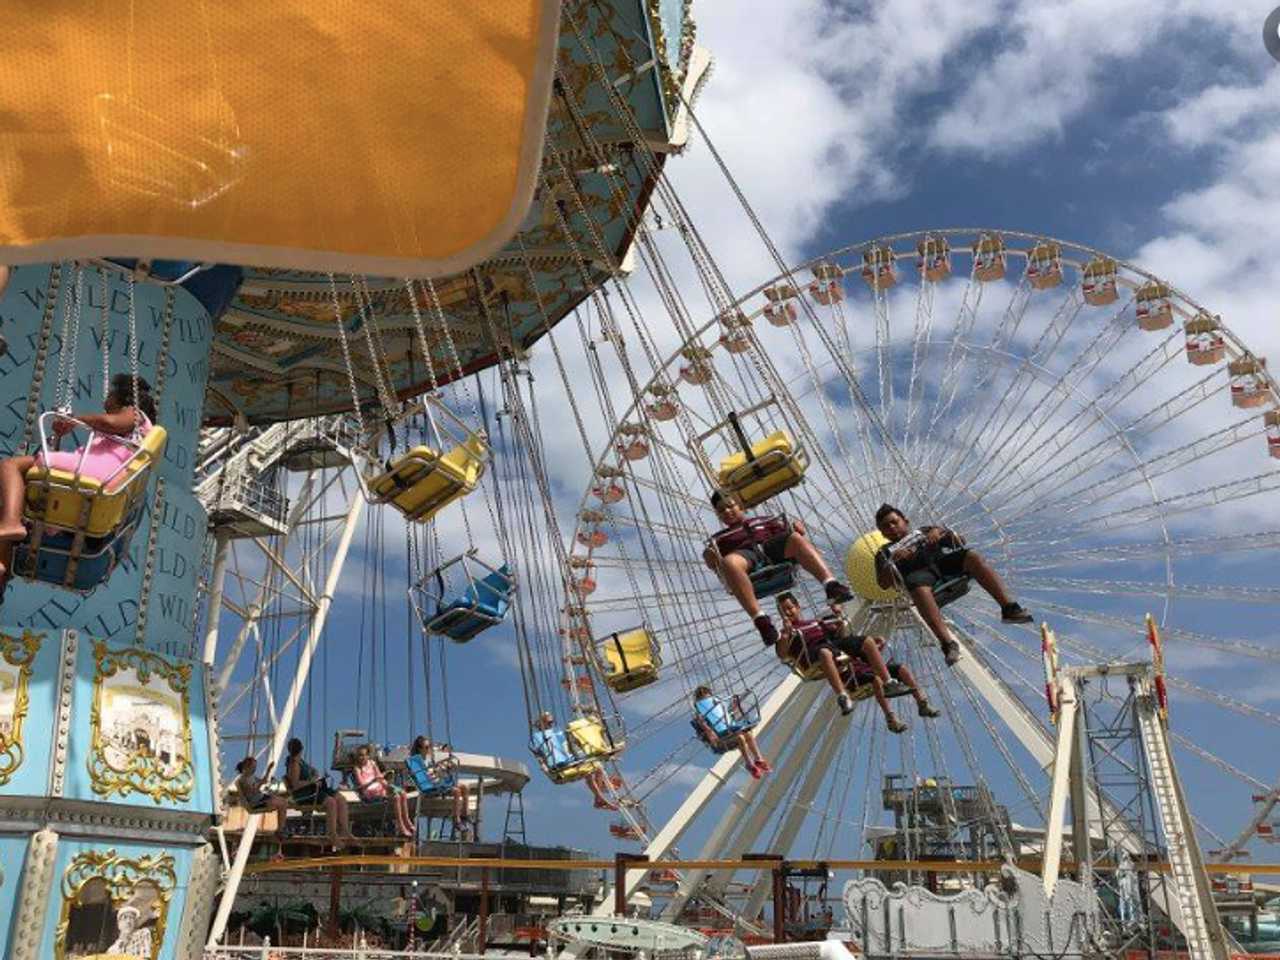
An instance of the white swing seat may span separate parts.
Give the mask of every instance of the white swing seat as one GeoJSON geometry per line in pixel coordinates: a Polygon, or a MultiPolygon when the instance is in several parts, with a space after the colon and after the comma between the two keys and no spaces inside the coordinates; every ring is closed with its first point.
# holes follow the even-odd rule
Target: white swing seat
{"type": "Polygon", "coordinates": [[[751,446],[751,456],[744,451],[739,451],[721,461],[717,478],[718,484],[724,492],[733,494],[745,508],[753,507],[802,482],[809,463],[807,454],[802,446],[795,444],[787,431],[779,430],[751,446]]]}
{"type": "Polygon", "coordinates": [[[37,463],[26,474],[24,518],[35,535],[37,527],[52,528],[88,538],[105,538],[114,536],[125,524],[126,519],[145,496],[151,471],[162,455],[168,435],[163,427],[152,426],[130,458],[104,480],[77,474],[73,471],[49,468],[37,463]]]}
{"type": "Polygon", "coordinates": [[[392,462],[388,470],[368,481],[368,488],[372,503],[393,505],[411,520],[425,523],[450,504],[474,491],[486,467],[489,453],[487,442],[480,434],[472,434],[441,457],[438,450],[426,445],[414,447],[392,462]]]}

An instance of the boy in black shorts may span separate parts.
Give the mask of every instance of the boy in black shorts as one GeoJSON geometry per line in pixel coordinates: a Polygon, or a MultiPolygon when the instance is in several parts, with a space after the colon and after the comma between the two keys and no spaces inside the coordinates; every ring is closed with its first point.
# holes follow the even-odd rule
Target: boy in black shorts
{"type": "Polygon", "coordinates": [[[874,695],[885,716],[888,728],[895,733],[902,733],[908,727],[897,718],[888,702],[886,688],[896,683],[909,689],[916,701],[919,715],[927,719],[939,716],[918,687],[910,670],[897,662],[886,662],[882,655],[884,640],[878,637],[857,635],[850,632],[846,621],[838,614],[818,620],[805,620],[795,595],[788,592],[777,596],[778,609],[783,621],[783,630],[778,646],[779,659],[799,659],[820,664],[824,675],[837,694],[837,701],[842,714],[847,715],[854,709],[854,702],[848,691],[865,683],[872,684],[874,695]],[[851,660],[851,672],[843,675],[836,662],[837,654],[846,654],[851,660]]]}
{"type": "MultiPolygon", "coordinates": [[[[750,577],[751,572],[760,561],[755,551],[750,549],[731,550],[723,555],[713,542],[704,552],[704,560],[709,568],[720,576],[725,585],[752,619],[766,646],[777,642],[778,632],[769,615],[761,611],[750,577]]],[[[836,580],[820,554],[807,538],[803,522],[798,520],[757,546],[770,564],[779,564],[785,561],[796,563],[823,584],[826,597],[831,603],[844,603],[853,599],[853,595],[847,586],[836,580]]],[[[714,536],[715,541],[758,521],[747,517],[740,503],[732,496],[716,491],[710,499],[724,528],[714,536]]]]}
{"type": "Polygon", "coordinates": [[[1000,604],[1003,623],[1030,623],[1034,617],[1010,597],[999,576],[980,554],[965,547],[963,538],[945,527],[927,526],[912,530],[905,515],[895,507],[883,503],[875,514],[877,527],[889,542],[879,550],[875,559],[877,581],[882,588],[889,589],[895,586],[895,572],[910,595],[917,610],[938,639],[948,666],[954,665],[960,658],[960,648],[946,625],[932,591],[933,586],[942,578],[969,575],[1000,604]]]}

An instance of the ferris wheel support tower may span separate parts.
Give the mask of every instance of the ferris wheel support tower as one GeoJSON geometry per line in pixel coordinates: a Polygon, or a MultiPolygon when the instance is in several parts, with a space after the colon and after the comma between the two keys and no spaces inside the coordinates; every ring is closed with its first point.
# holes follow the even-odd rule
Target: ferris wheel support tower
{"type": "MultiPolygon", "coordinates": [[[[736,858],[760,842],[778,801],[804,776],[792,810],[784,817],[776,836],[777,853],[784,856],[794,841],[808,801],[817,790],[834,748],[843,741],[834,728],[847,725],[847,720],[821,708],[811,714],[822,688],[792,675],[782,681],[761,708],[761,719],[756,731],[766,755],[785,758],[768,783],[753,780],[737,793],[698,853],[699,860],[736,858]]],[[[972,638],[955,623],[951,626],[966,652],[955,668],[1002,720],[1016,739],[1046,772],[1053,771],[1060,749],[1043,723],[976,652],[972,638]]],[[[641,853],[651,860],[668,857],[680,839],[732,778],[740,756],[734,751],[720,756],[641,853]]],[[[1088,822],[1106,821],[1116,829],[1120,843],[1135,853],[1143,847],[1139,834],[1125,824],[1122,813],[1090,783],[1083,801],[1088,822]]],[[[722,891],[730,878],[722,873],[708,878],[693,873],[683,877],[675,895],[665,908],[661,919],[671,921],[697,893],[722,891]]],[[[1157,790],[1170,847],[1186,846],[1189,827],[1184,804],[1173,810],[1168,790],[1157,790]]],[[[754,881],[743,914],[749,917],[763,905],[768,893],[768,877],[762,872],[754,881]]],[[[1167,901],[1171,922],[1187,934],[1187,910],[1192,901],[1180,895],[1167,901]]],[[[629,899],[643,883],[647,870],[628,870],[624,898],[629,899]]],[[[1205,902],[1195,899],[1195,916],[1207,918],[1221,931],[1211,897],[1205,902]]],[[[612,916],[615,898],[610,892],[593,915],[612,916]]],[[[1166,749],[1162,767],[1176,778],[1171,757],[1166,749]]],[[[1219,958],[1216,952],[1196,955],[1219,958]]]]}
{"type": "MultiPolygon", "coordinates": [[[[205,441],[204,478],[197,489],[209,515],[214,550],[203,651],[204,662],[221,667],[215,687],[219,713],[225,723],[256,692],[266,708],[266,731],[257,733],[259,706],[250,701],[247,736],[223,735],[223,741],[247,740],[246,749],[255,756],[265,752],[265,769],[273,769],[283,753],[365,503],[351,472],[357,468],[350,426],[341,416],[279,423],[245,439],[228,430],[211,433],[205,441]],[[270,670],[285,652],[301,641],[299,660],[283,703],[278,711],[269,681],[270,670]],[[260,662],[252,675],[233,688],[232,679],[251,638],[260,662]],[[303,476],[293,492],[292,505],[272,477],[280,467],[303,476]],[[282,621],[281,640],[272,650],[265,645],[261,627],[265,618],[282,621]],[[228,647],[220,653],[219,644],[227,615],[240,621],[228,647]],[[242,596],[237,603],[227,596],[228,574],[242,596]],[[249,541],[255,548],[242,557],[235,550],[236,541],[249,541]]],[[[224,862],[224,886],[207,942],[212,947],[224,932],[261,816],[255,813],[247,819],[233,863],[224,862]]]]}

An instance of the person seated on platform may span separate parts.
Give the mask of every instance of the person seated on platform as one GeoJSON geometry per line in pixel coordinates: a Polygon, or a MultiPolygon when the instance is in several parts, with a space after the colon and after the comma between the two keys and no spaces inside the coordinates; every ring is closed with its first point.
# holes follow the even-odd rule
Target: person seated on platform
{"type": "Polygon", "coordinates": [[[397,828],[402,836],[411,837],[416,834],[410,817],[407,799],[403,792],[389,781],[373,757],[368,745],[362,745],[357,749],[352,774],[357,793],[363,802],[385,801],[391,806],[395,819],[397,828]]]}
{"type": "MultiPolygon", "coordinates": [[[[556,770],[586,762],[587,758],[578,756],[571,750],[565,730],[555,726],[555,720],[550,712],[544,711],[538,717],[532,739],[534,749],[549,770],[556,770]]],[[[593,806],[598,809],[618,810],[620,805],[609,798],[610,782],[602,764],[597,762],[585,780],[588,787],[593,796],[593,806]]]]}
{"type": "MultiPolygon", "coordinates": [[[[136,445],[149,431],[156,417],[156,408],[147,382],[141,378],[137,379],[138,407],[133,406],[133,378],[128,374],[118,374],[113,378],[102,413],[82,413],[74,416],[94,431],[96,435],[86,450],[79,448],[69,451],[51,451],[46,461],[49,468],[74,473],[79,470],[81,476],[104,481],[133,456],[133,449],[116,438],[123,437],[136,445]]],[[[27,472],[36,464],[45,465],[45,454],[17,455],[0,461],[0,543],[12,543],[24,540],[28,534],[22,516],[27,472]]],[[[71,420],[59,417],[53,420],[53,431],[59,439],[76,427],[71,420]]],[[[6,569],[0,566],[0,580],[6,576],[6,569]]]]}
{"type": "MultiPolygon", "coordinates": [[[[469,815],[469,799],[467,787],[458,779],[445,795],[452,799],[452,821],[455,832],[464,839],[469,836],[474,840],[475,826],[469,815]]],[[[449,745],[436,745],[427,736],[419,735],[414,740],[411,749],[411,753],[422,758],[430,772],[436,762],[437,749],[446,756],[453,754],[449,745]]]]}
{"type": "MultiPolygon", "coordinates": [[[[758,553],[762,553],[770,564],[779,564],[787,561],[795,563],[813,576],[823,585],[826,597],[831,603],[843,603],[854,599],[850,589],[835,578],[819,552],[807,538],[805,526],[801,520],[794,520],[790,528],[757,545],[758,551],[746,548],[733,550],[723,556],[712,543],[704,552],[704,561],[711,570],[719,575],[727,588],[751,618],[766,645],[777,643],[778,632],[769,615],[761,611],[750,575],[760,561],[758,553]]],[[[724,528],[715,535],[716,540],[747,525],[748,519],[739,501],[731,495],[716,490],[710,500],[724,528]]]]}
{"type": "Polygon", "coordinates": [[[947,627],[933,593],[933,586],[945,577],[970,576],[1000,605],[1002,620],[1007,623],[1030,623],[1034,618],[1010,596],[997,573],[977,551],[968,549],[962,537],[946,527],[930,526],[912,529],[906,516],[898,508],[883,503],[875,513],[876,526],[889,542],[878,551],[875,560],[877,582],[884,590],[895,587],[895,570],[922,618],[938,640],[949,667],[960,659],[960,648],[947,627]]]}
{"type": "Polygon", "coordinates": [[[304,746],[300,739],[294,737],[288,741],[285,780],[294,806],[323,806],[326,818],[327,837],[336,847],[341,841],[353,839],[349,824],[349,806],[346,798],[330,787],[326,777],[305,761],[302,755],[304,746]]]}
{"type": "Polygon", "coordinates": [[[886,663],[882,655],[884,640],[879,637],[853,634],[837,610],[836,615],[818,620],[805,620],[796,596],[788,592],[778,595],[777,606],[784,623],[783,636],[779,643],[779,655],[819,663],[825,676],[837,694],[837,701],[842,714],[847,715],[855,708],[850,692],[863,683],[871,683],[873,692],[891,731],[899,734],[907,728],[895,715],[885,694],[885,687],[894,680],[911,689],[920,717],[931,718],[940,716],[917,686],[909,669],[895,662],[886,663]],[[842,673],[836,661],[838,654],[845,654],[853,660],[848,673],[842,673]]]}
{"type": "Polygon", "coordinates": [[[740,726],[731,716],[730,705],[720,698],[714,696],[710,687],[704,684],[695,689],[695,716],[714,740],[726,745],[735,746],[740,750],[748,773],[755,779],[759,779],[773,769],[761,753],[750,726],[740,726]]]}
{"type": "Polygon", "coordinates": [[[257,760],[252,756],[247,756],[235,766],[238,775],[235,782],[240,805],[251,814],[262,814],[275,812],[277,816],[275,837],[281,836],[288,810],[288,801],[282,796],[266,792],[263,787],[269,778],[255,778],[257,760]]]}

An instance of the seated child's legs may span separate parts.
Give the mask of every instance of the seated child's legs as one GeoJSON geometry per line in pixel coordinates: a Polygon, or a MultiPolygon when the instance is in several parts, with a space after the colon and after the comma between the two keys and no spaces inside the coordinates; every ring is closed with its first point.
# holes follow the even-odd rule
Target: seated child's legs
{"type": "Polygon", "coordinates": [[[26,529],[22,522],[22,510],[25,493],[25,476],[35,462],[35,458],[30,456],[16,456],[0,461],[0,542],[9,542],[23,540],[26,535],[26,529]]]}

